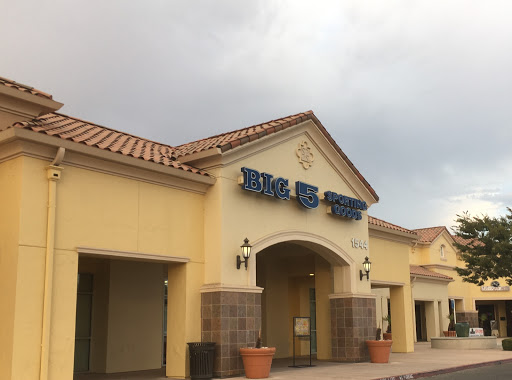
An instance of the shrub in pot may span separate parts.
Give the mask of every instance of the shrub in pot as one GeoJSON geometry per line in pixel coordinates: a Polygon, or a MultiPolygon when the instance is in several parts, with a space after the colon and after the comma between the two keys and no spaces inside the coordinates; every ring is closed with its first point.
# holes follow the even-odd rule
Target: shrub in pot
{"type": "Polygon", "coordinates": [[[255,348],[240,348],[240,354],[243,360],[244,369],[246,377],[251,379],[268,378],[269,376],[273,357],[276,351],[276,347],[262,347],[261,338],[261,331],[260,331],[255,348]]]}
{"type": "Polygon", "coordinates": [[[391,316],[389,315],[385,315],[387,316],[383,317],[383,321],[387,321],[388,323],[387,328],[385,333],[383,333],[383,339],[386,340],[392,340],[391,325],[391,316]]]}
{"type": "Polygon", "coordinates": [[[454,315],[452,314],[448,314],[447,317],[449,320],[448,331],[443,331],[444,336],[447,337],[456,337],[456,334],[454,320],[454,315]]]}
{"type": "Polygon", "coordinates": [[[369,351],[370,357],[370,361],[373,363],[388,363],[391,350],[392,340],[381,340],[381,328],[378,328],[376,334],[376,340],[367,340],[366,343],[369,351]]]}

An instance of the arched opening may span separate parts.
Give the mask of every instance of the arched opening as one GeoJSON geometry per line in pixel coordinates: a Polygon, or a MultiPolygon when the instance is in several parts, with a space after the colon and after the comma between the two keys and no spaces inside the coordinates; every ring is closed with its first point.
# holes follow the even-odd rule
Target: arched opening
{"type": "MultiPolygon", "coordinates": [[[[352,260],[340,249],[330,242],[316,239],[313,235],[304,236],[293,233],[293,239],[278,241],[291,235],[284,234],[265,239],[256,244],[255,284],[263,289],[261,301],[261,333],[264,346],[276,346],[276,358],[288,358],[293,356],[293,317],[311,317],[311,351],[319,359],[332,359],[331,340],[333,336],[331,332],[331,316],[332,310],[330,297],[335,293],[349,293],[353,287],[352,263],[346,262],[352,260]]],[[[295,339],[295,355],[300,356],[309,355],[310,346],[309,339],[295,339]]]]}

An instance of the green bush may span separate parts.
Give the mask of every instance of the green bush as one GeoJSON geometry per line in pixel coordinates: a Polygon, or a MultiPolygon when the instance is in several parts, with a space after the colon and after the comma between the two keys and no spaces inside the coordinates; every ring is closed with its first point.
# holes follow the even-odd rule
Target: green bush
{"type": "Polygon", "coordinates": [[[502,343],[503,350],[510,351],[512,351],[512,338],[508,338],[503,340],[502,343]]]}

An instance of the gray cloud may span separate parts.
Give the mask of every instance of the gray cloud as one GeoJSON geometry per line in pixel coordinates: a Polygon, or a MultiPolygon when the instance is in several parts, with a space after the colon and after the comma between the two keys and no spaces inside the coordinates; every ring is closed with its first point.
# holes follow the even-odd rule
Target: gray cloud
{"type": "Polygon", "coordinates": [[[358,1],[279,2],[201,1],[16,1],[5,5],[6,15],[0,25],[2,58],[0,74],[47,91],[66,104],[62,112],[173,145],[313,108],[330,133],[380,195],[382,201],[370,210],[374,215],[410,228],[449,223],[464,206],[495,213],[510,204],[512,155],[509,151],[512,89],[511,4],[507,1],[362,2],[358,1]]]}

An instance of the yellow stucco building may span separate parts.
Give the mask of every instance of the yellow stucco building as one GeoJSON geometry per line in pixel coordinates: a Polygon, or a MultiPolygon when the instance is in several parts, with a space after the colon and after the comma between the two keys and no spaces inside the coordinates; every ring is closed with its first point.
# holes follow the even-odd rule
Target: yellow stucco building
{"type": "MultiPolygon", "coordinates": [[[[413,352],[415,339],[440,335],[448,323],[449,299],[454,299],[456,314],[475,323],[476,307],[487,304],[474,285],[463,284],[452,272],[458,261],[447,230],[431,241],[422,240],[422,234],[368,216],[368,209],[379,197],[311,111],[178,146],[158,143],[58,113],[61,104],[48,94],[0,77],[0,185],[2,189],[0,227],[0,374],[1,380],[71,379],[76,372],[111,373],[165,368],[166,376],[181,378],[188,376],[187,342],[206,341],[216,342],[214,375],[222,377],[244,373],[238,348],[254,345],[260,331],[265,345],[277,347],[276,357],[291,357],[293,348],[293,317],[311,317],[312,349],[318,359],[337,361],[368,361],[365,339],[374,339],[376,327],[386,327],[381,318],[391,313],[394,352],[413,352]],[[246,237],[253,248],[246,263],[236,261],[246,237]],[[369,278],[363,277],[365,256],[372,262],[369,278]],[[442,245],[446,259],[435,256],[442,245]]],[[[508,320],[500,320],[508,305],[504,291],[496,308],[502,334],[508,320]]],[[[297,354],[309,353],[309,345],[302,341],[297,344],[297,354]]]]}

